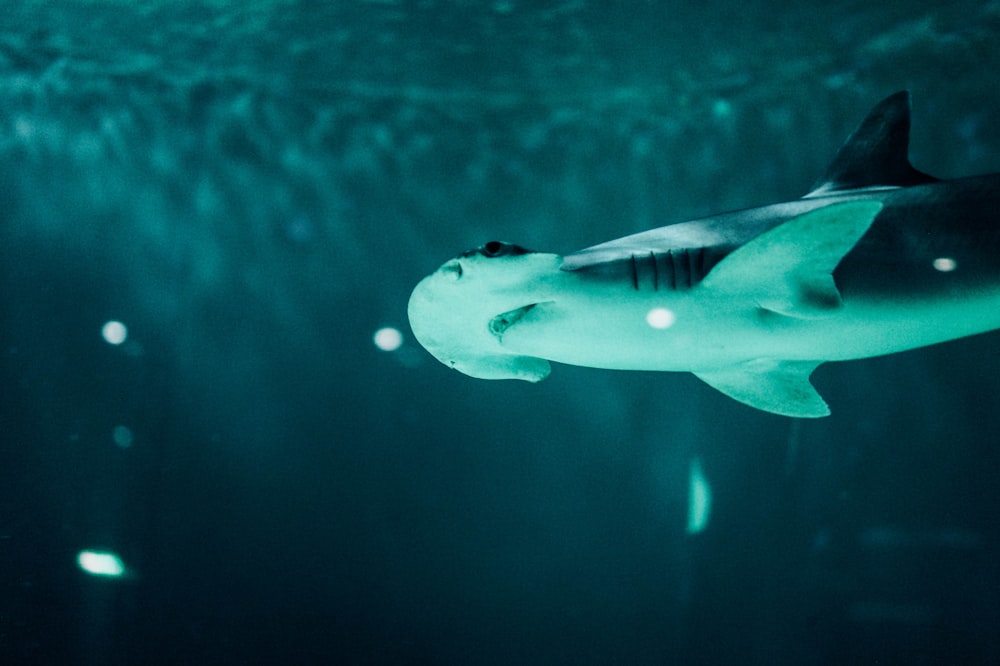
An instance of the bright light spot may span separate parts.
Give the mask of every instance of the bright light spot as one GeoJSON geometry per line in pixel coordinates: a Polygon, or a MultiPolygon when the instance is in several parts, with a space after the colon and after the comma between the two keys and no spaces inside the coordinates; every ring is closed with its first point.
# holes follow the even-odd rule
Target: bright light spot
{"type": "Polygon", "coordinates": [[[133,439],[133,435],[130,429],[123,425],[117,425],[112,432],[112,438],[114,442],[118,447],[123,449],[128,448],[132,445],[133,439]]]}
{"type": "Polygon", "coordinates": [[[113,320],[106,322],[102,328],[102,335],[106,342],[113,345],[120,345],[127,339],[127,329],[125,325],[118,321],[113,320]]]}
{"type": "Polygon", "coordinates": [[[115,577],[119,577],[125,574],[125,567],[122,561],[115,553],[100,551],[82,550],[77,557],[77,561],[80,568],[87,573],[97,576],[115,577]]]}
{"type": "Polygon", "coordinates": [[[720,99],[715,101],[712,108],[713,115],[718,119],[727,118],[732,115],[733,109],[731,103],[724,99],[720,99]]]}
{"type": "Polygon", "coordinates": [[[373,337],[374,344],[380,350],[389,352],[394,351],[400,348],[403,342],[403,337],[401,332],[397,329],[390,327],[385,327],[376,331],[373,337]]]}
{"type": "Polygon", "coordinates": [[[696,458],[691,461],[689,473],[689,497],[688,518],[686,530],[687,534],[697,534],[705,529],[709,521],[712,499],[712,495],[710,486],[702,471],[700,461],[696,458]]]}
{"type": "Polygon", "coordinates": [[[933,263],[933,267],[937,270],[943,272],[949,272],[954,271],[957,267],[957,263],[954,259],[946,257],[942,257],[934,260],[933,263]]]}
{"type": "Polygon", "coordinates": [[[668,328],[674,324],[676,320],[675,314],[669,309],[658,307],[650,310],[646,316],[646,320],[649,326],[656,329],[664,329],[668,328]]]}

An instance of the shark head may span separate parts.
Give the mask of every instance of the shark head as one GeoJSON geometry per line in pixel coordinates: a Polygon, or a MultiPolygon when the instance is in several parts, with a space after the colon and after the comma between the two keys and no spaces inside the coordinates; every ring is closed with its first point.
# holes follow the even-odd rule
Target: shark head
{"type": "Polygon", "coordinates": [[[415,287],[408,304],[408,317],[415,337],[436,358],[446,365],[472,377],[484,379],[518,379],[536,382],[548,376],[551,367],[547,360],[511,352],[502,346],[503,334],[538,304],[553,299],[550,276],[558,273],[563,258],[557,254],[534,252],[510,243],[492,241],[479,248],[462,254],[444,264],[415,287]]]}

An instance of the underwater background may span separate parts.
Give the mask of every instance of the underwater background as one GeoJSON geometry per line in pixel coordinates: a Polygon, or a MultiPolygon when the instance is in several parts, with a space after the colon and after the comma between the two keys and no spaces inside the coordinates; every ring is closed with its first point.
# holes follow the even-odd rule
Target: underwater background
{"type": "Polygon", "coordinates": [[[812,379],[834,410],[830,418],[800,422],[749,409],[685,374],[612,372],[556,365],[542,384],[479,381],[446,369],[414,342],[405,316],[412,286],[450,257],[494,238],[561,253],[694,216],[801,197],[870,108],[889,93],[909,88],[913,101],[911,159],[916,167],[943,178],[1000,171],[1000,1],[663,2],[394,0],[292,2],[19,0],[0,11],[0,664],[996,664],[1000,658],[1000,336],[991,334],[888,357],[822,366],[812,379]]]}

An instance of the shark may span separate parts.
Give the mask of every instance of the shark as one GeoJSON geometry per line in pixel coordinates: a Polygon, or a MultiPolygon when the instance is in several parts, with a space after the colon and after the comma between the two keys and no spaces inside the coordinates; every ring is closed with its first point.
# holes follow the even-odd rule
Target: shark
{"type": "Polygon", "coordinates": [[[906,351],[1000,328],[1000,173],[942,180],[914,168],[909,160],[910,94],[902,90],[880,101],[851,135],[808,194],[798,199],[674,223],[566,254],[532,251],[513,243],[492,241],[449,260],[415,286],[408,303],[408,316],[415,339],[443,364],[475,378],[539,381],[549,376],[552,362],[603,369],[690,372],[725,395],[756,409],[788,417],[817,418],[831,413],[809,377],[823,362],[855,360],[906,351]]]}

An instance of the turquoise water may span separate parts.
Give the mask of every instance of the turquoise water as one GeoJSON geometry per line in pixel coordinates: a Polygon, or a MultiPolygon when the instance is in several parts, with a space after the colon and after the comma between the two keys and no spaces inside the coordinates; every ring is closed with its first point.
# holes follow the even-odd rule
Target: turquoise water
{"type": "Polygon", "coordinates": [[[446,370],[411,338],[405,306],[414,284],[448,258],[494,238],[561,253],[694,216],[802,196],[855,125],[885,95],[904,88],[913,93],[912,161],[939,178],[1000,171],[999,3],[789,3],[405,2],[376,2],[24,2],[0,15],[0,662],[9,663],[671,664],[995,663],[1000,660],[997,484],[1000,471],[996,333],[880,359],[822,367],[813,381],[834,409],[831,418],[802,423],[746,409],[687,375],[613,372],[558,366],[544,383],[484,382],[446,370]]]}

